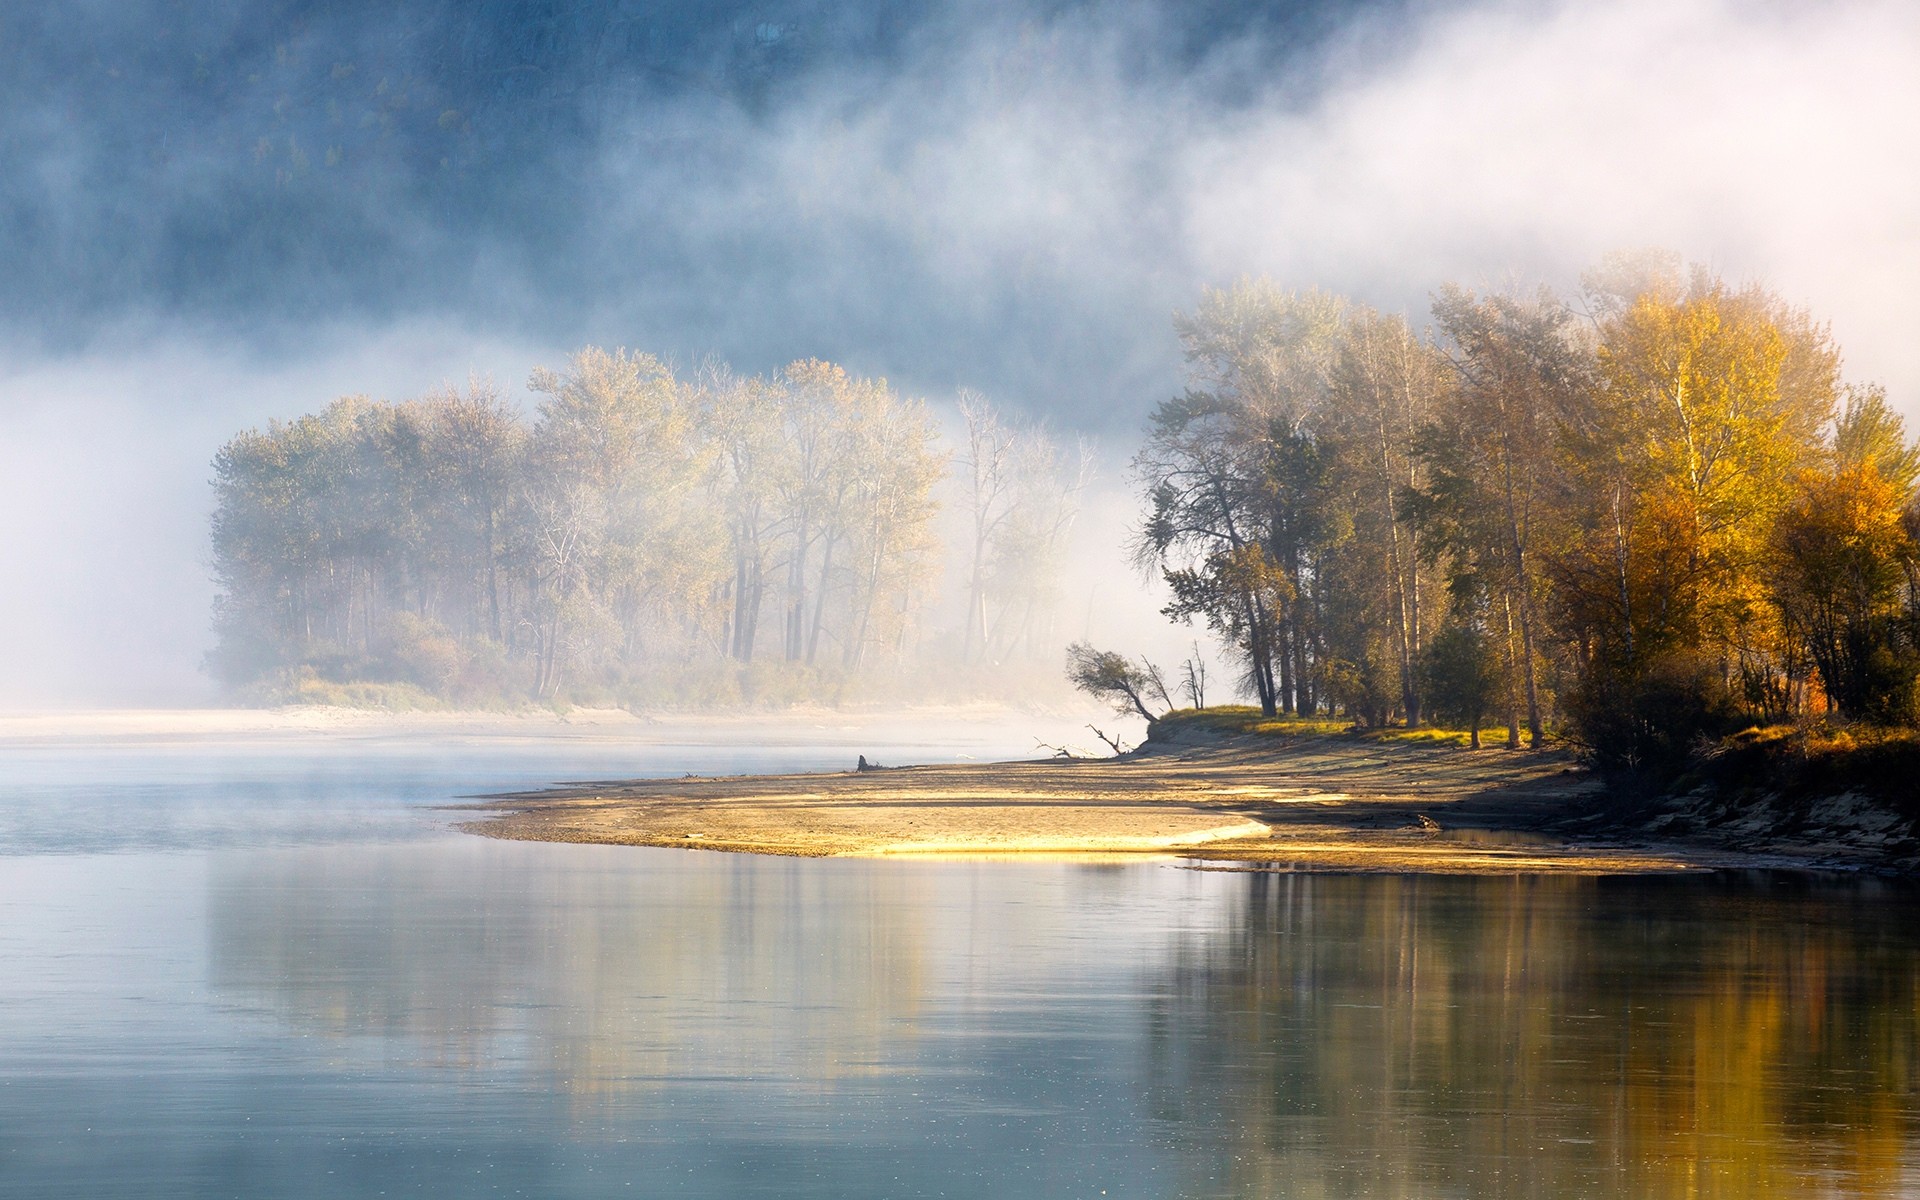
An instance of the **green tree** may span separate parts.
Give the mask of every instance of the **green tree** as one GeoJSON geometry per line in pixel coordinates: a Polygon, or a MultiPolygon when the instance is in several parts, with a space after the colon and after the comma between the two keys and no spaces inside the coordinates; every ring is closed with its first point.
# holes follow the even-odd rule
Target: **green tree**
{"type": "MultiPolygon", "coordinates": [[[[1523,701],[1530,746],[1540,749],[1544,736],[1544,706],[1538,674],[1544,631],[1538,610],[1544,572],[1537,539],[1553,517],[1556,434],[1566,412],[1580,402],[1588,381],[1587,359],[1570,335],[1571,314],[1551,294],[1478,296],[1449,284],[1440,291],[1433,306],[1436,320],[1448,342],[1458,384],[1453,403],[1431,426],[1421,448],[1430,481],[1416,505],[1431,529],[1497,599],[1501,624],[1511,630],[1507,655],[1514,690],[1523,701]]],[[[1517,713],[1509,709],[1510,742],[1517,742],[1517,713]]]]}
{"type": "Polygon", "coordinates": [[[1319,638],[1315,615],[1317,557],[1324,537],[1328,463],[1316,433],[1338,349],[1344,302],[1321,292],[1287,293],[1264,281],[1247,281],[1225,290],[1208,290],[1194,313],[1177,315],[1174,322],[1190,368],[1187,393],[1159,405],[1150,418],[1146,443],[1133,468],[1150,508],[1135,548],[1139,562],[1160,568],[1176,595],[1168,613],[1182,620],[1202,615],[1216,631],[1227,629],[1245,664],[1244,676],[1265,712],[1314,710],[1319,638]]]}
{"type": "Polygon", "coordinates": [[[1067,673],[1069,681],[1078,689],[1113,705],[1118,713],[1135,713],[1150,723],[1159,719],[1146,702],[1157,698],[1164,712],[1173,707],[1159,669],[1144,660],[1135,662],[1116,652],[1098,650],[1086,642],[1074,642],[1067,649],[1067,673]]]}
{"type": "Polygon", "coordinates": [[[1484,614],[1469,611],[1442,625],[1422,651],[1421,672],[1433,714],[1442,721],[1464,725],[1469,731],[1469,748],[1480,749],[1480,730],[1486,715],[1502,695],[1504,679],[1494,640],[1485,626],[1484,614]]]}

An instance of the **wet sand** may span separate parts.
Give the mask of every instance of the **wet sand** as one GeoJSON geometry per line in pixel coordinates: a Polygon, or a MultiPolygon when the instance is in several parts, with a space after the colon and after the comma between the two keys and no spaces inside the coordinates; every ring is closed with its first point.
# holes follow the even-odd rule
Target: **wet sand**
{"type": "Polygon", "coordinates": [[[1448,873],[1641,873],[1753,864],[1748,858],[1626,844],[1554,831],[1569,814],[1591,808],[1598,788],[1562,754],[1537,755],[1324,736],[1299,738],[1233,737],[1149,750],[1123,759],[1063,760],[911,767],[847,773],[613,782],[490,798],[483,818],[461,826],[474,833],[508,839],[679,847],[797,856],[1183,858],[1228,870],[1313,870],[1448,873]]]}

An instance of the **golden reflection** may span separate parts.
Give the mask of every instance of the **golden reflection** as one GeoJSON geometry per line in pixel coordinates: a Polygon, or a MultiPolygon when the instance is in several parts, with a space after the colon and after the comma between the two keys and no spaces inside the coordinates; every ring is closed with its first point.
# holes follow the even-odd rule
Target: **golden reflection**
{"type": "Polygon", "coordinates": [[[749,1085],[791,1096],[883,1095],[890,1074],[918,1092],[931,1062],[966,1076],[957,1114],[974,1091],[1126,1114],[1127,1138],[1164,1149],[1174,1194],[1311,1197],[1545,1196],[1694,1197],[1902,1196],[1915,1194],[1920,1035],[1920,938],[1905,891],[1693,876],[1652,878],[1368,876],[1198,872],[1181,867],[960,865],[803,860],[468,841],[431,850],[317,848],[235,859],[213,873],[209,965],[217,993],[339,1042],[341,1061],[372,1053],[549,1088],[570,1098],[583,1136],[620,1128],[606,1110],[661,1111],[669,1081],[749,1085]],[[1061,1038],[1097,1038],[1098,1055],[1060,1051],[1061,1038]]]}
{"type": "Polygon", "coordinates": [[[1916,940],[1897,913],[1834,903],[1817,888],[1762,900],[1716,897],[1713,884],[1687,880],[1349,878],[1303,875],[1247,877],[1246,906],[1212,942],[1190,948],[1153,1020],[1152,1073],[1156,1108],[1198,1143],[1217,1135],[1225,1144],[1193,1161],[1231,1163],[1231,1194],[1254,1196],[1590,1195],[1724,1197],[1911,1196],[1915,1161],[1916,940]]]}

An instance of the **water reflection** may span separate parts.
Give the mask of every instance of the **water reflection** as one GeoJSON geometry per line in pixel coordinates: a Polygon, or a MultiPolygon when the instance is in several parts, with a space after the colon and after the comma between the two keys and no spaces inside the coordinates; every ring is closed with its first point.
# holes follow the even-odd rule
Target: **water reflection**
{"type": "Polygon", "coordinates": [[[548,850],[472,840],[429,853],[403,846],[340,851],[315,848],[222,863],[211,881],[208,930],[211,983],[218,992],[269,1008],[308,1031],[339,1037],[379,1035],[393,1054],[434,1067],[523,1066],[552,1087],[581,1097],[649,1088],[666,1079],[753,1080],[804,1078],[818,1082],[885,1068],[887,1046],[912,1036],[925,995],[926,953],[915,919],[924,905],[914,874],[837,870],[831,865],[702,856],[683,871],[673,855],[570,846],[562,863],[548,850]]]}
{"type": "Polygon", "coordinates": [[[1186,944],[1151,1012],[1147,1041],[1154,1114],[1179,1130],[1188,1163],[1206,1167],[1191,1189],[1235,1195],[1361,1196],[1510,1195],[1728,1196],[1913,1195],[1915,1187],[1916,948],[1910,891],[1855,882],[1821,883],[1762,877],[1677,880],[1362,878],[1253,875],[1244,885],[1243,907],[1209,937],[1186,944]]]}
{"type": "MultiPolygon", "coordinates": [[[[378,1047],[390,1069],[511,1074],[568,1103],[572,1138],[618,1140],[691,1082],[718,1090],[717,1113],[747,1103],[775,1143],[870,1110],[873,1143],[930,1186],[934,1165],[980,1138],[1019,1139],[1077,1113],[1132,1156],[1133,1194],[1197,1196],[1889,1196],[1914,1194],[1920,935],[1910,921],[1912,891],[1881,884],[1762,876],[1676,879],[1476,879],[1201,874],[1173,869],[799,861],[607,848],[506,845],[475,840],[427,845],[286,850],[216,862],[208,886],[209,982],[226,1003],[260,1007],[301,1033],[378,1047]],[[954,1141],[936,1154],[895,1110],[921,1111],[954,1141]]],[[[867,1179],[853,1160],[835,1165],[835,1187],[867,1179]]],[[[1091,1165],[1108,1152],[1082,1145],[1068,1160],[1091,1165]]]]}

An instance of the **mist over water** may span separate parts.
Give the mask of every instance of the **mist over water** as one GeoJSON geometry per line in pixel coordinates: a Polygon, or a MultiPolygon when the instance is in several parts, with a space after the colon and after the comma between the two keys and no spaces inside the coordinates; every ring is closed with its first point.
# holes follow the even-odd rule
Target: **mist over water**
{"type": "MultiPolygon", "coordinates": [[[[0,15],[6,98],[0,137],[0,555],[13,582],[0,597],[0,704],[182,702],[212,697],[198,664],[207,646],[207,458],[235,430],[315,410],[342,393],[400,399],[479,370],[517,396],[528,371],[588,342],[644,348],[688,366],[713,353],[750,372],[817,355],[943,404],[965,385],[1103,446],[1105,488],[1066,610],[1094,595],[1114,637],[1149,636],[1158,603],[1111,550],[1129,520],[1122,468],[1148,407],[1180,386],[1181,362],[1166,320],[1204,285],[1264,271],[1290,286],[1322,285],[1423,320],[1428,291],[1442,281],[1546,280],[1570,291],[1580,269],[1613,247],[1662,243],[1735,277],[1758,277],[1832,322],[1853,378],[1883,381],[1908,414],[1920,375],[1908,282],[1920,272],[1914,62],[1920,17],[1898,4],[1645,3],[912,6],[351,5],[81,5],[0,15]]],[[[1142,645],[1165,658],[1185,633],[1142,645]]]]}

